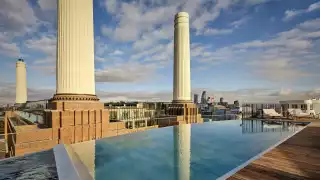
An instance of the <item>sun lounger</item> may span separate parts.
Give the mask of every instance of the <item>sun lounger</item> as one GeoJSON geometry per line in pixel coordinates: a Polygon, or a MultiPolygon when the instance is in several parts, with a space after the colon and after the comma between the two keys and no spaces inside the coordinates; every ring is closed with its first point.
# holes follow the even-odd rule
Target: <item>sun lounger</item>
{"type": "Polygon", "coordinates": [[[309,113],[306,113],[304,112],[300,109],[288,109],[289,115],[290,116],[293,118],[295,117],[298,118],[307,117],[311,117],[309,113]]]}
{"type": "Polygon", "coordinates": [[[263,109],[263,117],[272,118],[278,118],[282,117],[282,115],[278,113],[273,109],[263,109]]]}

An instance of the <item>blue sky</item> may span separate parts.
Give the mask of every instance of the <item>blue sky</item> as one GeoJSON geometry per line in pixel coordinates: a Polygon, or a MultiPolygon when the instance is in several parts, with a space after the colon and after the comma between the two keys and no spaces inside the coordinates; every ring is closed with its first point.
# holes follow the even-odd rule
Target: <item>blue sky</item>
{"type": "MultiPolygon", "coordinates": [[[[186,11],[190,14],[191,62],[192,89],[195,94],[203,90],[217,97],[223,96],[230,101],[237,99],[251,101],[263,101],[298,98],[306,98],[320,94],[319,78],[320,44],[320,1],[316,0],[180,0],[173,1],[164,0],[94,0],[94,8],[95,55],[96,83],[97,94],[104,100],[152,100],[159,99],[168,100],[172,99],[173,45],[173,27],[174,15],[180,11],[186,11]]],[[[56,0],[3,0],[0,10],[0,56],[2,64],[0,68],[0,101],[7,102],[14,102],[15,65],[16,58],[23,57],[27,63],[29,96],[30,100],[52,97],[55,89],[56,12],[56,0]]]]}

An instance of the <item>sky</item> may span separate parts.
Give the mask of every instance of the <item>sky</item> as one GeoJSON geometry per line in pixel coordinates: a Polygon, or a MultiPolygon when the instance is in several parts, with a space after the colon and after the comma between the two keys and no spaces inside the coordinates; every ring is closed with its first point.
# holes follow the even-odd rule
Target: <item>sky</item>
{"type": "MultiPolygon", "coordinates": [[[[181,10],[190,13],[191,83],[193,93],[200,93],[204,90],[210,95],[218,99],[223,96],[226,101],[240,100],[240,102],[274,102],[287,99],[303,99],[315,97],[320,97],[319,71],[320,65],[320,1],[316,0],[122,0],[93,0],[94,8],[95,67],[96,85],[96,93],[101,101],[132,100],[155,101],[170,101],[172,97],[173,75],[173,29],[174,15],[181,10]]],[[[28,100],[37,100],[52,97],[55,92],[56,28],[56,0],[1,0],[0,13],[0,104],[15,103],[15,63],[18,58],[23,58],[27,65],[28,100]]]]}

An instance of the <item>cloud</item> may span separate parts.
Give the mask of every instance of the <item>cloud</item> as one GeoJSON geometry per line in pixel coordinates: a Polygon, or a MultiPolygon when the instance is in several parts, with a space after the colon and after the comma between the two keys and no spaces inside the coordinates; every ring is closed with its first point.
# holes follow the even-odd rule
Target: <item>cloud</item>
{"type": "Polygon", "coordinates": [[[39,5],[42,10],[56,10],[57,8],[57,0],[38,0],[38,3],[39,5]]]}
{"type": "Polygon", "coordinates": [[[283,21],[288,21],[292,19],[294,17],[303,13],[305,11],[301,10],[303,11],[299,10],[301,11],[297,10],[286,10],[285,13],[285,18],[284,16],[283,21]]]}
{"type": "Polygon", "coordinates": [[[49,35],[45,35],[41,37],[36,39],[30,39],[25,42],[25,46],[30,49],[37,51],[39,51],[45,54],[46,55],[51,56],[55,56],[56,54],[56,41],[57,41],[55,36],[49,35]]]}
{"type": "Polygon", "coordinates": [[[318,3],[311,4],[307,9],[295,10],[286,10],[285,12],[285,16],[283,17],[283,21],[288,21],[299,15],[306,14],[304,13],[309,13],[320,9],[320,2],[316,2],[318,3]]]}
{"type": "Polygon", "coordinates": [[[238,28],[244,24],[249,20],[249,17],[246,16],[238,20],[231,22],[233,23],[229,24],[235,28],[238,28]]]}
{"type": "MultiPolygon", "coordinates": [[[[104,36],[110,37],[118,42],[132,42],[137,40],[142,41],[135,46],[147,46],[152,42],[157,42],[158,38],[155,34],[153,38],[151,33],[152,32],[157,31],[159,26],[164,27],[160,30],[170,37],[173,26],[174,16],[178,11],[185,11],[189,13],[190,17],[190,27],[196,30],[200,35],[207,27],[208,23],[212,22],[219,17],[221,10],[227,10],[235,5],[250,6],[266,2],[270,0],[218,0],[215,2],[204,0],[189,0],[167,1],[158,0],[154,1],[146,0],[127,2],[111,1],[105,0],[102,5],[109,14],[115,15],[113,20],[116,24],[116,27],[108,27],[105,25],[101,25],[101,31],[104,36]],[[154,38],[156,40],[148,40],[154,38]],[[145,36],[146,33],[149,34],[145,36]]],[[[234,26],[238,27],[246,21],[246,18],[237,22],[234,22],[234,26]]]]}
{"type": "Polygon", "coordinates": [[[1,24],[5,24],[5,26],[2,26],[3,30],[6,32],[19,34],[23,34],[31,30],[31,26],[35,25],[38,19],[37,19],[31,6],[28,2],[27,0],[3,0],[1,1],[0,12],[0,20],[1,24]]]}
{"type": "MultiPolygon", "coordinates": [[[[15,102],[16,91],[15,84],[13,83],[0,82],[0,104],[4,104],[2,105],[9,104],[14,104],[15,102]]],[[[53,89],[49,89],[33,88],[28,88],[27,93],[28,97],[28,101],[32,101],[44,99],[48,99],[52,97],[55,92],[53,89]]]]}
{"type": "MultiPolygon", "coordinates": [[[[157,25],[161,25],[168,22],[173,21],[174,14],[176,11],[176,6],[165,6],[148,8],[144,8],[143,5],[133,2],[129,3],[125,2],[121,2],[117,11],[117,14],[115,18],[118,22],[116,28],[107,28],[106,26],[102,26],[101,29],[102,33],[106,36],[111,37],[115,40],[121,42],[128,42],[136,40],[140,37],[143,32],[152,30],[157,25]]],[[[110,8],[105,9],[110,13],[110,8]]]]}
{"type": "Polygon", "coordinates": [[[319,10],[320,8],[320,2],[316,2],[318,3],[311,4],[308,8],[307,11],[310,12],[317,10],[319,10]]]}
{"type": "Polygon", "coordinates": [[[114,30],[112,28],[105,26],[107,25],[102,25],[101,28],[101,32],[104,36],[109,37],[114,33],[114,30]]]}
{"type": "Polygon", "coordinates": [[[155,29],[151,31],[147,32],[146,32],[142,35],[140,39],[139,39],[133,43],[133,48],[136,50],[143,50],[152,46],[155,44],[156,44],[161,40],[165,40],[172,39],[173,37],[173,29],[167,26],[162,26],[158,29],[155,29]]]}
{"type": "Polygon", "coordinates": [[[96,82],[102,83],[105,82],[128,83],[133,83],[148,80],[152,77],[155,76],[154,72],[156,68],[157,67],[153,64],[143,64],[135,62],[131,62],[127,63],[115,63],[114,65],[108,66],[107,66],[103,69],[99,69],[95,71],[96,82]]]}
{"type": "MultiPolygon", "coordinates": [[[[209,35],[213,36],[218,35],[224,35],[231,34],[233,31],[233,29],[220,29],[208,28],[204,30],[203,35],[209,35]]],[[[198,32],[197,35],[199,35],[198,32]]]]}
{"type": "Polygon", "coordinates": [[[310,30],[316,29],[314,30],[320,29],[320,18],[318,18],[313,20],[307,21],[305,22],[300,24],[300,27],[307,29],[312,29],[310,30]]]}
{"type": "Polygon", "coordinates": [[[42,53],[42,57],[35,59],[31,65],[29,65],[30,68],[48,76],[51,76],[55,74],[56,66],[56,37],[52,35],[48,34],[41,34],[43,35],[38,38],[30,39],[25,41],[25,47],[33,51],[42,53]]]}
{"type": "MultiPolygon", "coordinates": [[[[315,88],[311,90],[305,91],[297,91],[290,89],[285,88],[275,89],[267,89],[269,88],[261,89],[241,89],[230,91],[221,91],[213,89],[207,88],[200,89],[198,88],[193,88],[192,93],[202,94],[200,93],[204,90],[206,90],[208,95],[213,96],[217,101],[220,97],[224,97],[224,100],[230,102],[228,103],[233,103],[234,100],[239,100],[241,104],[242,102],[255,103],[278,103],[282,100],[307,99],[315,97],[320,97],[320,88],[315,88]]],[[[113,101],[118,101],[122,100],[127,101],[165,101],[170,102],[172,99],[172,90],[156,91],[146,91],[148,90],[134,91],[127,90],[121,91],[107,91],[98,89],[96,93],[102,102],[113,101]]],[[[0,100],[1,104],[13,104],[15,101],[15,84],[11,83],[0,82],[0,100]]],[[[31,101],[46,99],[51,98],[55,92],[55,89],[43,88],[28,88],[28,100],[31,101]]]]}
{"type": "Polygon", "coordinates": [[[311,66],[316,66],[318,63],[319,52],[316,48],[316,39],[320,38],[320,33],[316,25],[319,21],[317,19],[307,21],[298,25],[294,28],[290,30],[278,33],[269,40],[256,40],[240,43],[225,47],[212,50],[212,47],[207,47],[204,45],[193,46],[192,51],[196,51],[191,56],[197,56],[198,61],[206,66],[218,63],[219,62],[226,62],[230,61],[237,62],[243,62],[247,67],[250,72],[264,80],[266,80],[274,83],[279,82],[286,83],[297,82],[301,79],[308,77],[314,77],[319,76],[318,72],[309,70],[311,66]]]}
{"type": "Polygon", "coordinates": [[[111,53],[109,54],[113,56],[121,55],[125,54],[122,52],[124,51],[116,50],[111,53]]]}
{"type": "Polygon", "coordinates": [[[102,38],[98,36],[96,36],[95,39],[94,44],[95,42],[95,55],[97,56],[101,56],[105,54],[106,54],[106,53],[109,49],[108,44],[106,44],[102,38]]]}
{"type": "Polygon", "coordinates": [[[117,0],[105,0],[103,3],[104,6],[109,13],[112,14],[116,13],[119,7],[119,1],[117,0]]]}
{"type": "Polygon", "coordinates": [[[12,57],[16,57],[16,58],[21,56],[20,48],[19,48],[17,44],[13,42],[9,43],[10,39],[11,38],[7,37],[5,33],[0,33],[0,54],[4,55],[5,56],[12,57]]]}

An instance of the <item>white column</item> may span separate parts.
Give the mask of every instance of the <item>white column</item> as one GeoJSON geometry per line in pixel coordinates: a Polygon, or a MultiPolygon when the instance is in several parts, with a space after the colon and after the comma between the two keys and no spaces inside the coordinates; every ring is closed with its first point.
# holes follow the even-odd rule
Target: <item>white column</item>
{"type": "Polygon", "coordinates": [[[24,61],[19,59],[16,63],[16,102],[17,104],[26,103],[27,99],[27,87],[26,70],[26,64],[23,62],[24,61]]]}
{"type": "Polygon", "coordinates": [[[188,13],[184,12],[180,12],[175,15],[174,26],[174,73],[173,96],[173,101],[191,101],[191,96],[190,73],[190,49],[189,26],[189,17],[188,13]]]}
{"type": "Polygon", "coordinates": [[[311,107],[312,101],[313,100],[305,100],[305,105],[306,103],[307,107],[306,113],[310,114],[311,107]]]}
{"type": "Polygon", "coordinates": [[[57,43],[56,86],[56,94],[86,94],[95,95],[94,63],[94,45],[93,22],[93,0],[58,0],[58,20],[57,43]]]}
{"type": "Polygon", "coordinates": [[[191,144],[191,125],[189,124],[180,124],[182,125],[174,126],[174,155],[175,173],[175,179],[180,180],[189,180],[190,178],[190,164],[191,144]]]}

